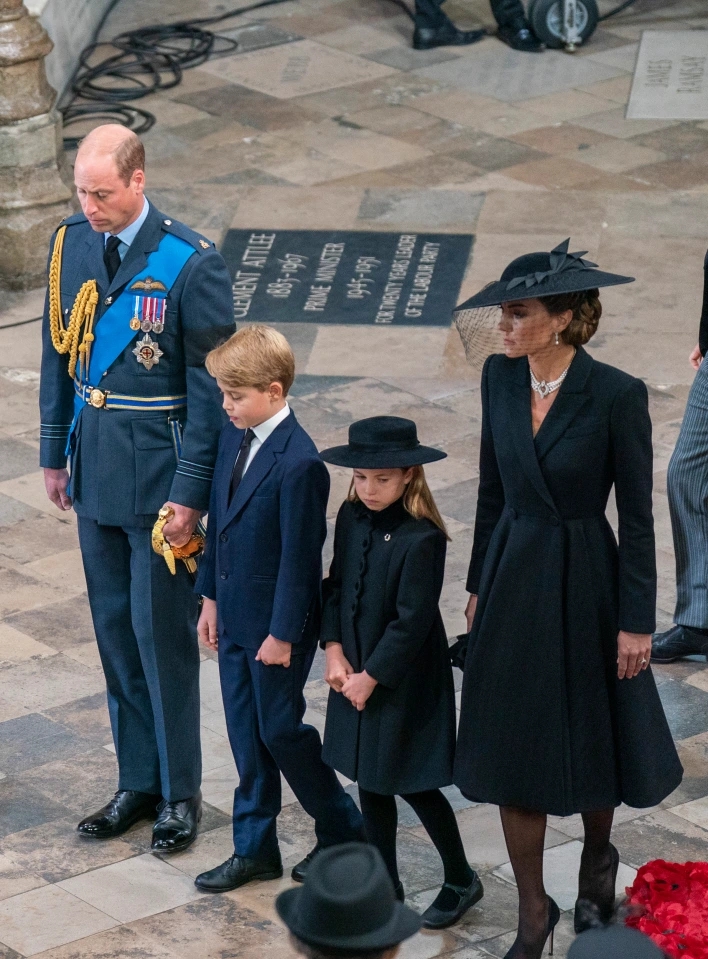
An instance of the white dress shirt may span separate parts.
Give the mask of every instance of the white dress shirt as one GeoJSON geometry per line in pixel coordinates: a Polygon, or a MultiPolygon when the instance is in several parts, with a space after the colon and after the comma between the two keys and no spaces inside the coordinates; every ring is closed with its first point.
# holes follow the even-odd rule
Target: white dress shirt
{"type": "Polygon", "coordinates": [[[290,408],[286,401],[284,408],[262,423],[251,428],[255,435],[250,448],[249,455],[244,468],[244,475],[250,466],[259,449],[280,423],[284,421],[290,413],[290,408]]]}

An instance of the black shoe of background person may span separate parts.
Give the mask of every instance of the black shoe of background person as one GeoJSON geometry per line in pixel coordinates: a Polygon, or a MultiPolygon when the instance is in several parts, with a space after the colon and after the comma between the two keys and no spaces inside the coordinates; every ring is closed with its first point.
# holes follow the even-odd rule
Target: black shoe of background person
{"type": "Polygon", "coordinates": [[[524,19],[518,19],[508,24],[499,26],[497,34],[500,39],[512,48],[518,51],[527,52],[542,52],[545,48],[543,43],[534,35],[528,22],[524,19]]]}
{"type": "Polygon", "coordinates": [[[235,889],[249,882],[257,880],[271,880],[281,878],[283,874],[282,860],[279,851],[276,856],[269,860],[254,860],[239,856],[235,853],[227,860],[219,866],[196,877],[195,884],[201,891],[212,893],[220,893],[235,889]]]}
{"type": "Polygon", "coordinates": [[[108,804],[79,823],[77,830],[81,836],[94,839],[110,839],[125,833],[131,826],[143,819],[154,820],[157,814],[157,807],[161,800],[161,796],[130,790],[118,790],[108,804]]]}
{"type": "Polygon", "coordinates": [[[202,816],[202,799],[200,791],[196,796],[184,800],[176,801],[162,800],[158,807],[158,816],[153,828],[151,848],[153,852],[171,853],[183,850],[192,844],[196,838],[198,826],[202,816]]]}
{"type": "Polygon", "coordinates": [[[483,29],[464,31],[457,28],[450,22],[437,27],[416,27],[413,36],[413,48],[417,50],[425,50],[443,46],[458,46],[474,44],[487,36],[487,31],[483,29]]]}
{"type": "Polygon", "coordinates": [[[669,630],[654,634],[652,642],[651,662],[667,664],[689,655],[705,655],[708,660],[708,636],[698,632],[686,626],[674,625],[669,630]]]}
{"type": "Polygon", "coordinates": [[[295,881],[301,883],[305,881],[307,871],[311,863],[314,859],[325,847],[321,846],[318,841],[313,849],[299,862],[293,868],[291,872],[291,878],[295,881]]]}
{"type": "Polygon", "coordinates": [[[445,882],[437,898],[425,911],[422,915],[422,927],[429,929],[442,929],[454,925],[464,914],[469,909],[483,898],[484,892],[482,884],[477,873],[473,871],[473,879],[466,887],[458,886],[445,882]]]}

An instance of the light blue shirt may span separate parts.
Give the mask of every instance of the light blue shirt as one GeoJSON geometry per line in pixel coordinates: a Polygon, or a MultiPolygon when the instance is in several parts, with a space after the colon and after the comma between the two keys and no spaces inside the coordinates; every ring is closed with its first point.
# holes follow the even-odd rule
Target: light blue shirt
{"type": "MultiPolygon", "coordinates": [[[[138,218],[123,230],[116,235],[120,241],[118,248],[118,252],[121,260],[122,261],[129,248],[146,219],[148,215],[150,207],[148,200],[144,197],[144,203],[143,208],[138,218]]],[[[112,234],[104,233],[104,247],[108,239],[112,234]]]]}

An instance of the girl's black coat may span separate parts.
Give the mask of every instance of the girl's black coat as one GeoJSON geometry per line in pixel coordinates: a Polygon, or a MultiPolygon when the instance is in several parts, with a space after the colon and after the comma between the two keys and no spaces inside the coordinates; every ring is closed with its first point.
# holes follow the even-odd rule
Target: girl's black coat
{"type": "Polygon", "coordinates": [[[446,549],[445,535],[431,521],[410,517],[400,501],[380,512],[371,512],[360,503],[344,502],[337,519],[333,561],[326,582],[321,645],[331,641],[342,643],[344,654],[357,673],[364,669],[379,682],[361,713],[341,694],[330,690],[322,755],[327,763],[368,790],[381,794],[403,794],[441,787],[451,784],[455,737],[455,705],[453,681],[446,636],[438,606],[443,581],[446,549]]]}
{"type": "Polygon", "coordinates": [[[647,634],[655,629],[656,573],[652,509],[652,445],[646,386],[641,381],[593,359],[580,348],[536,438],[531,431],[529,361],[496,355],[486,362],[482,383],[483,413],[478,504],[468,590],[479,598],[466,658],[454,781],[467,796],[480,801],[528,808],[559,815],[610,808],[622,802],[638,807],[655,806],[681,782],[682,772],[650,668],[631,679],[617,679],[617,631],[647,634]],[[604,511],[614,486],[620,539],[618,545],[604,511]]]}

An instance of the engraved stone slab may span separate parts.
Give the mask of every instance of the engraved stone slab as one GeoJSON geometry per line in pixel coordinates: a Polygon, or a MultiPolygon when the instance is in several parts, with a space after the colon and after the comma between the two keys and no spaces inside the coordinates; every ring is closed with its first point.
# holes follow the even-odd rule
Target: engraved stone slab
{"type": "Polygon", "coordinates": [[[342,51],[332,49],[308,40],[303,40],[227,58],[221,58],[205,63],[201,69],[219,76],[223,80],[242,85],[280,99],[287,99],[316,93],[346,85],[378,79],[396,72],[393,68],[354,56],[342,51]]]}
{"type": "Polygon", "coordinates": [[[708,119],[708,31],[644,31],[642,38],[626,117],[633,119],[708,119]]]}

